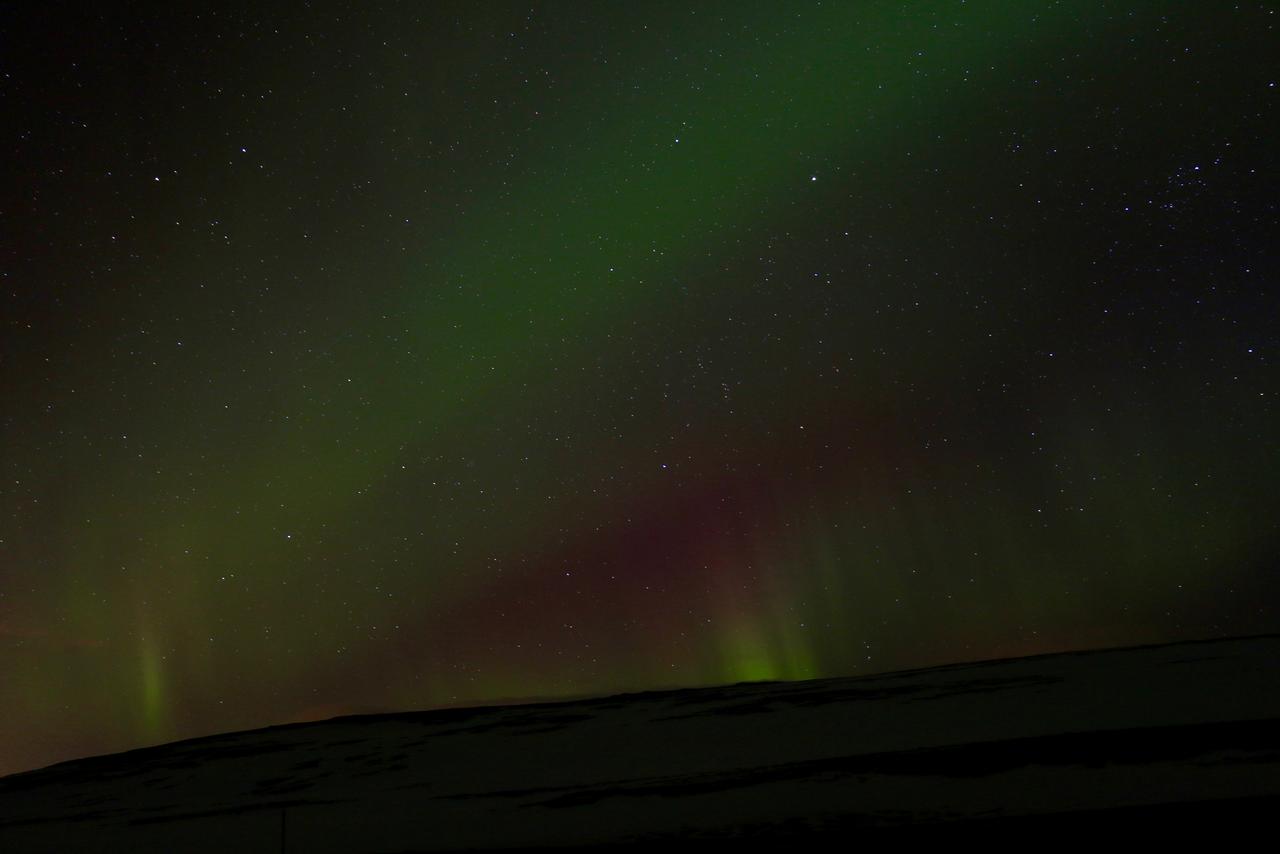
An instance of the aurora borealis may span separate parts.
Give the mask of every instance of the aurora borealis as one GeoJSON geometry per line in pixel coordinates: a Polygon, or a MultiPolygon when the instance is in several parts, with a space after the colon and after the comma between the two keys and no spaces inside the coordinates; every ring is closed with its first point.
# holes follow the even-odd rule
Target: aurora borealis
{"type": "Polygon", "coordinates": [[[145,13],[128,3],[6,13],[0,65],[9,181],[0,221],[0,773],[178,738],[340,714],[769,679],[802,679],[1072,649],[1280,630],[1277,348],[1276,4],[1121,2],[849,2],[845,3],[405,4],[220,5],[145,13]]]}

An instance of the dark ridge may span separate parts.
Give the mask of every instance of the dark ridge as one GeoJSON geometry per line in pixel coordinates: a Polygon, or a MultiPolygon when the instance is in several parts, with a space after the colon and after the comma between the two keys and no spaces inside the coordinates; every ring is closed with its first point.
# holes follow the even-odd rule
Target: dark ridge
{"type": "MultiPolygon", "coordinates": [[[[60,774],[65,771],[102,774],[110,778],[112,768],[136,768],[139,760],[146,762],[161,754],[236,738],[248,733],[279,732],[338,723],[363,726],[385,722],[407,722],[435,725],[464,722],[493,715],[509,714],[514,707],[535,714],[546,710],[578,707],[586,709],[609,708],[631,705],[638,701],[674,701],[683,705],[696,705],[720,698],[742,699],[742,689],[754,687],[779,691],[803,691],[810,686],[902,679],[940,671],[954,672],[1016,662],[1028,662],[1056,658],[1088,657],[1142,650],[1280,638],[1280,632],[1254,635],[1210,638],[1097,649],[1043,653],[1029,656],[982,660],[863,675],[827,677],[809,680],[744,682],[718,686],[662,689],[569,699],[518,701],[507,704],[342,716],[322,720],[285,723],[255,729],[212,734],[100,756],[80,758],[0,777],[0,793],[17,780],[34,775],[60,774]]],[[[287,746],[273,747],[256,745],[243,747],[247,754],[291,749],[287,746]]],[[[236,755],[234,745],[218,748],[222,756],[236,755]]],[[[23,787],[30,785],[30,779],[22,779],[23,787]]]]}
{"type": "MultiPolygon", "coordinates": [[[[1119,806],[1093,810],[1074,810],[1028,815],[960,818],[941,816],[928,820],[912,813],[910,823],[894,823],[883,818],[847,816],[776,823],[744,823],[717,833],[691,829],[671,834],[656,834],[608,844],[552,847],[532,846],[486,848],[490,851],[554,852],[627,852],[648,851],[675,852],[716,850],[716,845],[769,844],[804,845],[806,850],[848,850],[853,843],[920,844],[924,842],[986,844],[996,840],[1018,840],[1024,844],[1042,840],[1071,841],[1099,844],[1118,833],[1140,833],[1152,839],[1194,832],[1212,834],[1219,839],[1243,839],[1252,833],[1268,839],[1273,829],[1273,817],[1280,809],[1280,796],[1267,795],[1176,802],[1154,805],[1119,806]]],[[[386,849],[378,854],[454,854],[475,849],[386,849]]]]}
{"type": "Polygon", "coordinates": [[[1270,762],[1280,757],[1280,718],[1253,721],[1154,727],[1066,734],[830,758],[704,774],[696,774],[575,787],[544,787],[435,796],[443,801],[495,798],[521,799],[539,795],[552,796],[525,806],[552,808],[577,807],[612,798],[647,797],[674,797],[728,791],[744,787],[819,778],[830,780],[867,775],[926,776],[960,779],[994,775],[1033,765],[1101,767],[1107,765],[1132,765],[1199,759],[1211,754],[1235,750],[1253,755],[1218,762],[1270,762]]]}

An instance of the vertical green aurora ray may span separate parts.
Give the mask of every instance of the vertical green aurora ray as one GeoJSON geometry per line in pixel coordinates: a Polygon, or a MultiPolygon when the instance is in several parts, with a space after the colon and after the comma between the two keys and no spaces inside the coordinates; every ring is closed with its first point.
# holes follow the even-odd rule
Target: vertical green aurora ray
{"type": "Polygon", "coordinates": [[[164,667],[164,656],[152,626],[145,614],[144,606],[140,600],[137,607],[140,616],[135,625],[137,647],[139,727],[144,741],[153,743],[166,740],[170,735],[168,724],[169,716],[169,698],[166,691],[164,667]]]}
{"type": "Polygon", "coordinates": [[[163,741],[165,733],[163,723],[165,700],[163,688],[163,677],[160,656],[154,643],[149,638],[142,638],[139,645],[140,675],[141,688],[140,695],[144,737],[149,741],[163,741]]]}

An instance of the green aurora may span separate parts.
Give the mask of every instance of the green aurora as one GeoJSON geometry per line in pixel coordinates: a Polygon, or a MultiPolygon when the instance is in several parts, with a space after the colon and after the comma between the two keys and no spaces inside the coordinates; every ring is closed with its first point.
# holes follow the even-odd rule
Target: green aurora
{"type": "MultiPolygon", "coordinates": [[[[0,537],[0,706],[10,711],[0,773],[144,743],[336,714],[767,679],[804,679],[1009,655],[1275,629],[1276,477],[1274,230],[1273,8],[1091,2],[966,2],[348,8],[137,17],[124,5],[84,13],[54,64],[20,55],[8,98],[22,100],[18,205],[8,215],[0,537]]],[[[54,21],[21,25],[53,43],[54,21]]]]}

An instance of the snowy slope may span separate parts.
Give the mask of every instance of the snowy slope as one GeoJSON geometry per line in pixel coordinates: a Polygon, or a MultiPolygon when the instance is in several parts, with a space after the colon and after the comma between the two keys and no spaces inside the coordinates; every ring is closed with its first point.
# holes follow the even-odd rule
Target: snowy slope
{"type": "Polygon", "coordinates": [[[0,851],[402,851],[652,842],[668,851],[673,840],[746,834],[834,839],[853,830],[1077,828],[1120,822],[1245,822],[1275,813],[1280,798],[1280,635],[958,665],[879,676],[659,692],[571,702],[357,717],[216,736],[66,763],[0,779],[0,851]]]}

